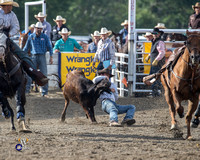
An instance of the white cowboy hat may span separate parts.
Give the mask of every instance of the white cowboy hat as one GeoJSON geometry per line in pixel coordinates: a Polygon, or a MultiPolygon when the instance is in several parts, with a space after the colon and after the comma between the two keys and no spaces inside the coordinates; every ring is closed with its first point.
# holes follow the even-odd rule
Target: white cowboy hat
{"type": "Polygon", "coordinates": [[[38,15],[33,16],[36,18],[42,17],[46,18],[47,16],[48,15],[41,13],[43,12],[39,12],[38,15]]]}
{"type": "Polygon", "coordinates": [[[200,7],[200,3],[198,2],[194,5],[192,5],[193,10],[195,10],[195,8],[199,8],[200,7]]]}
{"type": "Polygon", "coordinates": [[[35,26],[33,27],[38,28],[43,28],[43,26],[41,22],[37,22],[35,26]]]}
{"type": "Polygon", "coordinates": [[[165,24],[163,23],[159,23],[153,28],[166,29],[165,24]]]}
{"type": "Polygon", "coordinates": [[[107,28],[103,27],[102,29],[101,27],[101,33],[100,31],[101,36],[102,34],[106,34],[111,35],[112,33],[112,31],[108,31],[107,28]]]}
{"type": "Polygon", "coordinates": [[[19,7],[19,4],[18,3],[13,1],[14,0],[1,0],[0,2],[0,6],[5,5],[11,5],[15,7],[19,7]]]}
{"type": "Polygon", "coordinates": [[[57,21],[63,21],[63,25],[64,24],[66,23],[66,19],[65,18],[61,18],[63,17],[59,15],[55,18],[57,19],[52,19],[56,22],[57,21]]]}
{"type": "Polygon", "coordinates": [[[58,32],[60,35],[64,34],[68,34],[68,37],[71,33],[71,31],[68,31],[67,28],[63,28],[62,30],[58,32]]]}
{"type": "Polygon", "coordinates": [[[121,26],[128,25],[128,20],[123,20],[125,21],[121,23],[121,26]]]}
{"type": "Polygon", "coordinates": [[[102,36],[101,35],[99,32],[99,31],[94,31],[94,34],[91,34],[92,37],[98,36],[102,36]]]}
{"type": "Polygon", "coordinates": [[[150,32],[145,32],[147,33],[143,36],[146,37],[151,36],[153,34],[150,32]]]}
{"type": "Polygon", "coordinates": [[[29,29],[34,28],[35,28],[35,24],[31,24],[29,27],[29,29]]]}

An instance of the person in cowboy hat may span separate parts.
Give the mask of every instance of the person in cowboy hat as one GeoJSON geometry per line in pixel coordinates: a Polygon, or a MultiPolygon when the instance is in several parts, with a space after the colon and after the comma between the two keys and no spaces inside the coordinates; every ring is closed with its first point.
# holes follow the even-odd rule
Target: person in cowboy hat
{"type": "Polygon", "coordinates": [[[153,36],[151,32],[146,32],[144,36],[147,40],[147,41],[151,41],[153,38],[153,36]]]}
{"type": "Polygon", "coordinates": [[[83,53],[84,52],[82,47],[80,45],[75,39],[71,38],[69,38],[69,36],[71,33],[71,31],[68,31],[67,28],[63,28],[62,30],[58,32],[62,37],[62,38],[57,41],[56,41],[55,45],[53,49],[54,52],[74,52],[74,47],[75,47],[83,53]]]}
{"type": "Polygon", "coordinates": [[[101,36],[102,35],[98,32],[100,31],[94,31],[94,34],[91,34],[91,36],[93,40],[93,42],[89,44],[87,52],[90,53],[96,53],[97,49],[97,46],[101,36]]]}
{"type": "Polygon", "coordinates": [[[67,28],[68,31],[70,31],[68,27],[65,25],[66,21],[66,19],[59,15],[55,17],[57,18],[56,19],[52,19],[57,23],[55,24],[57,25],[53,26],[51,34],[51,41],[55,41],[54,42],[60,39],[61,37],[61,36],[58,32],[62,30],[63,28],[67,28]]]}
{"type": "MultiPolygon", "coordinates": [[[[156,73],[161,69],[165,62],[165,51],[166,49],[164,41],[161,40],[161,36],[164,32],[158,29],[159,28],[154,28],[153,32],[151,33],[153,34],[152,45],[150,54],[145,58],[145,61],[148,62],[150,58],[151,61],[151,65],[150,74],[156,73]]],[[[152,92],[151,96],[155,97],[160,95],[159,93],[159,89],[161,85],[159,81],[155,81],[153,85],[152,83],[152,92]]]]}
{"type": "MultiPolygon", "coordinates": [[[[28,29],[30,29],[28,31],[28,35],[32,34],[34,32],[35,24],[31,24],[28,29]]],[[[23,33],[21,34],[25,33],[25,31],[24,29],[21,33],[23,33]]]]}
{"type": "MultiPolygon", "coordinates": [[[[52,64],[53,64],[53,60],[52,53],[53,55],[52,47],[51,43],[47,35],[43,33],[42,34],[43,26],[41,22],[37,22],[35,26],[35,32],[29,36],[27,41],[23,49],[23,50],[27,52],[29,50],[31,51],[32,59],[34,63],[35,67],[35,69],[37,65],[38,67],[42,73],[46,76],[47,76],[47,69],[46,58],[46,54],[47,50],[49,50],[50,56],[49,63],[52,64]]],[[[49,97],[47,96],[48,92],[48,84],[42,86],[42,96],[45,97],[49,97]]]]}
{"type": "Polygon", "coordinates": [[[101,39],[98,43],[97,50],[93,60],[93,67],[94,67],[97,60],[101,61],[100,62],[97,67],[97,70],[102,70],[104,67],[103,63],[104,61],[108,61],[108,60],[110,61],[109,64],[108,68],[111,70],[113,65],[114,65],[115,61],[115,46],[111,39],[109,38],[109,35],[113,34],[112,33],[112,31],[106,30],[108,29],[104,27],[102,28],[101,29],[101,33],[100,31],[101,39]]]}
{"type": "Polygon", "coordinates": [[[194,12],[189,18],[188,28],[195,29],[199,29],[200,27],[200,2],[198,2],[194,5],[192,5],[192,10],[193,8],[194,12]]]}
{"type": "Polygon", "coordinates": [[[125,44],[127,39],[128,31],[128,20],[123,20],[125,21],[121,23],[121,26],[125,27],[119,31],[119,34],[123,34],[122,37],[122,44],[125,44]]]}
{"type": "Polygon", "coordinates": [[[43,12],[39,12],[36,16],[35,14],[34,16],[38,21],[42,23],[43,27],[43,33],[45,33],[50,39],[51,37],[50,38],[51,31],[52,29],[50,28],[52,28],[50,23],[49,23],[44,19],[48,16],[47,15],[42,13],[43,12]]]}
{"type": "MultiPolygon", "coordinates": [[[[109,126],[117,127],[123,125],[131,125],[135,123],[135,120],[133,119],[135,112],[135,106],[133,105],[120,105],[116,103],[116,101],[118,98],[118,93],[117,88],[115,84],[111,82],[110,90],[111,92],[109,93],[105,92],[101,93],[101,94],[99,98],[101,102],[102,108],[102,110],[108,114],[109,114],[110,118],[109,126]],[[126,113],[125,118],[124,116],[123,121],[119,125],[118,118],[118,114],[123,114],[126,113]]],[[[101,70],[98,71],[99,76],[98,76],[93,79],[93,83],[96,84],[103,79],[108,78],[106,79],[110,79],[113,76],[108,68],[101,70]]]]}

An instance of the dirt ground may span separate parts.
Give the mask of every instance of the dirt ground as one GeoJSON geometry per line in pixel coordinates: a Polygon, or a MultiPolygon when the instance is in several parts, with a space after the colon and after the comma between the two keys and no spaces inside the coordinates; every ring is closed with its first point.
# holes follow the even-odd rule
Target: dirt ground
{"type": "MultiPolygon", "coordinates": [[[[28,133],[10,132],[10,120],[6,120],[0,115],[0,160],[20,160],[24,159],[29,160],[35,159],[50,160],[54,159],[77,160],[128,160],[143,160],[150,159],[155,160],[159,159],[166,160],[197,160],[200,156],[200,136],[199,128],[192,130],[194,141],[183,140],[182,138],[175,138],[173,132],[169,130],[171,120],[169,114],[168,107],[163,97],[151,99],[151,98],[142,97],[120,98],[117,103],[124,104],[134,104],[137,108],[135,115],[136,123],[130,127],[108,127],[109,116],[101,110],[99,101],[95,108],[96,118],[99,124],[91,124],[90,120],[86,119],[83,109],[77,104],[71,102],[66,115],[66,120],[64,123],[60,123],[59,119],[64,106],[64,99],[61,91],[51,91],[49,95],[51,98],[42,98],[39,93],[32,93],[27,97],[26,112],[26,117],[27,123],[32,131],[32,133],[28,133]],[[16,150],[16,145],[20,144],[19,139],[27,142],[20,152],[16,150]]],[[[186,135],[186,131],[185,118],[181,119],[177,116],[178,125],[183,133],[184,138],[186,135]]],[[[15,111],[15,101],[11,99],[10,103],[15,111]]],[[[187,111],[186,102],[184,102],[185,112],[187,111]]],[[[120,115],[119,120],[121,121],[124,115],[120,115]]]]}

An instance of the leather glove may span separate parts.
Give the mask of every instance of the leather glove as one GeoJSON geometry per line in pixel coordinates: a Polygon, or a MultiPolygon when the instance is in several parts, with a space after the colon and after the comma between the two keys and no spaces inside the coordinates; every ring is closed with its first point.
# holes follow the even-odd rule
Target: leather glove
{"type": "Polygon", "coordinates": [[[148,55],[145,59],[146,62],[148,62],[150,58],[150,55],[148,55]]]}
{"type": "Polygon", "coordinates": [[[152,64],[152,66],[157,66],[157,65],[159,61],[155,59],[152,64]]]}

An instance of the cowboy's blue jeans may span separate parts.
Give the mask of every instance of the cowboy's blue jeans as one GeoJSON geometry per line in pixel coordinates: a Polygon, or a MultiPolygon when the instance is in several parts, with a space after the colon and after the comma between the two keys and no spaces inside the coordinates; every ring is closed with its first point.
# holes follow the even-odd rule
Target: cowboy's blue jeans
{"type": "MultiPolygon", "coordinates": [[[[160,81],[158,80],[154,82],[151,87],[152,91],[152,95],[155,96],[159,96],[159,94],[158,90],[160,89],[161,85],[160,81]]],[[[158,72],[160,69],[160,67],[156,66],[151,66],[150,73],[151,74],[158,72]]]]}
{"type": "MultiPolygon", "coordinates": [[[[46,55],[44,54],[32,54],[32,60],[35,66],[35,68],[39,67],[38,68],[45,76],[47,76],[47,70],[46,55]]],[[[42,88],[42,95],[47,95],[48,93],[48,83],[40,88],[42,88]]]]}
{"type": "Polygon", "coordinates": [[[200,117],[200,104],[199,104],[195,112],[195,116],[198,117],[200,117]]]}
{"type": "Polygon", "coordinates": [[[113,121],[118,122],[118,114],[121,114],[126,113],[125,118],[124,116],[124,120],[129,119],[133,119],[135,111],[135,106],[133,105],[121,105],[117,104],[114,102],[108,99],[104,100],[102,102],[102,110],[108,114],[109,114],[110,118],[110,121],[113,121]]]}

